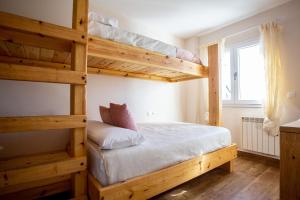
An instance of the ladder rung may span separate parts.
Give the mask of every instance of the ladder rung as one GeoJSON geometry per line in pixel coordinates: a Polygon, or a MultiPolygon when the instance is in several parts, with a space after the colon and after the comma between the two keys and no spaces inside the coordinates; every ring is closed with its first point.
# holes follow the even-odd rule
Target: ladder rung
{"type": "Polygon", "coordinates": [[[78,128],[85,127],[86,125],[86,116],[84,115],[70,115],[62,116],[64,115],[60,115],[56,116],[38,116],[16,117],[0,117],[0,133],[16,132],[23,131],[31,131],[46,130],[57,129],[78,128]]]}
{"type": "Polygon", "coordinates": [[[25,158],[21,157],[19,158],[6,161],[5,164],[6,165],[4,169],[0,168],[0,188],[12,185],[35,181],[49,178],[64,175],[81,171],[86,170],[86,156],[80,157],[75,157],[73,158],[68,156],[67,158],[60,158],[61,156],[59,152],[57,155],[60,156],[56,161],[48,163],[50,162],[43,157],[50,155],[49,154],[37,156],[36,155],[35,159],[39,159],[39,157],[43,158],[44,163],[39,163],[38,165],[28,166],[28,162],[32,161],[30,158],[30,156],[25,158]],[[17,162],[17,164],[20,159],[19,167],[20,168],[16,168],[12,165],[17,162]],[[24,166],[22,166],[20,164],[22,161],[24,166]],[[25,159],[28,158],[29,161],[25,159]]]}
{"type": "Polygon", "coordinates": [[[42,67],[35,67],[23,65],[16,64],[0,63],[0,79],[11,80],[27,81],[42,82],[56,83],[75,84],[86,84],[86,74],[83,72],[74,71],[66,70],[54,69],[42,67]]]}
{"type": "Polygon", "coordinates": [[[71,41],[74,41],[82,43],[86,43],[87,41],[87,34],[83,32],[65,27],[60,26],[48,23],[41,21],[30,19],[28,18],[2,12],[0,12],[0,26],[7,28],[10,28],[15,29],[20,31],[24,31],[32,33],[37,34],[63,39],[71,41]]]}

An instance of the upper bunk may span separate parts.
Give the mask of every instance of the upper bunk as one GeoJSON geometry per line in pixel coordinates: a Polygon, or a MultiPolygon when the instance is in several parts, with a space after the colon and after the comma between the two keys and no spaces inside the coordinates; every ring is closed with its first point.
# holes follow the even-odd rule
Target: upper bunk
{"type": "Polygon", "coordinates": [[[12,67],[24,66],[45,67],[57,69],[61,70],[70,69],[72,45],[74,41],[88,44],[87,59],[88,73],[93,74],[104,74],[118,76],[129,77],[170,82],[175,82],[208,77],[208,68],[199,64],[194,63],[152,51],[90,35],[84,32],[56,25],[11,14],[0,12],[0,64],[2,69],[8,70],[7,62],[15,65],[10,65],[9,71],[12,67]]]}

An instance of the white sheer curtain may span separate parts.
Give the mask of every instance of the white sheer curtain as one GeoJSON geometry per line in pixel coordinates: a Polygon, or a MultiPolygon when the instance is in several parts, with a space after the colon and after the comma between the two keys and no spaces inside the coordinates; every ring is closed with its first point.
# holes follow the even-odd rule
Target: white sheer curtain
{"type": "Polygon", "coordinates": [[[265,110],[264,130],[269,134],[275,136],[279,134],[280,113],[280,105],[282,102],[282,65],[281,60],[280,47],[281,31],[279,26],[275,23],[270,23],[261,25],[261,31],[262,47],[264,59],[266,85],[265,110]]]}

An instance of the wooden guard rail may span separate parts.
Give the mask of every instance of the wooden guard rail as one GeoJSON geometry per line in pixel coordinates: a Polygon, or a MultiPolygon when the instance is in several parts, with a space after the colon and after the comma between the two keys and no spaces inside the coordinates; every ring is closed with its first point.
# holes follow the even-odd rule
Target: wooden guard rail
{"type": "Polygon", "coordinates": [[[6,13],[0,12],[0,27],[3,27],[13,29],[19,31],[23,31],[32,33],[37,34],[43,36],[47,36],[55,38],[63,39],[77,42],[85,44],[87,41],[87,32],[84,32],[84,30],[71,29],[64,27],[44,22],[27,18],[6,13]]]}

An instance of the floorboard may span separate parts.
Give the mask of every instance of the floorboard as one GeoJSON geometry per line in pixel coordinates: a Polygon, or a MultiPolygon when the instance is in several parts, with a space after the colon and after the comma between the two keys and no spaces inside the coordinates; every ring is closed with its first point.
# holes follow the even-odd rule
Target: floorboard
{"type": "MultiPolygon", "coordinates": [[[[216,169],[177,187],[164,193],[152,198],[151,200],[279,200],[279,162],[272,160],[254,156],[244,155],[240,155],[233,163],[234,167],[232,173],[228,173],[220,169],[216,169]]],[[[41,200],[48,200],[53,199],[57,200],[66,198],[68,194],[66,193],[45,198],[41,200]]]]}
{"type": "Polygon", "coordinates": [[[239,156],[234,162],[233,172],[229,174],[220,169],[216,169],[164,193],[153,198],[150,200],[211,200],[215,199],[222,200],[227,200],[231,199],[236,200],[275,200],[279,199],[279,167],[278,162],[273,162],[267,159],[259,159],[255,157],[243,156],[239,156]]]}

